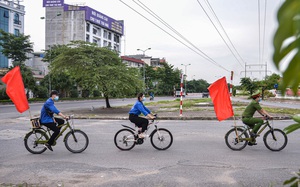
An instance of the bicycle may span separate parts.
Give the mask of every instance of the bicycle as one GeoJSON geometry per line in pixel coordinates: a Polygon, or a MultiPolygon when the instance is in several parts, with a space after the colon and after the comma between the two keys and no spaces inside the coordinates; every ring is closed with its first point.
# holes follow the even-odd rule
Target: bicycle
{"type": "MultiPolygon", "coordinates": [[[[235,126],[226,133],[225,138],[226,145],[231,149],[237,151],[244,149],[248,143],[249,142],[255,142],[256,138],[256,137],[249,137],[251,128],[247,125],[246,124],[243,126],[235,126]]],[[[272,122],[272,127],[269,122],[269,118],[266,118],[265,121],[262,126],[261,130],[257,133],[257,137],[259,136],[266,127],[269,127],[269,130],[264,134],[263,139],[265,145],[269,150],[274,151],[279,151],[283,149],[284,149],[287,144],[288,140],[286,135],[283,131],[279,129],[273,128],[273,124],[272,122]]]]}
{"type": "Polygon", "coordinates": [[[124,128],[120,130],[116,133],[114,138],[114,142],[117,148],[124,151],[127,150],[131,150],[135,145],[139,145],[143,144],[145,139],[146,141],[147,137],[149,137],[151,141],[152,146],[158,150],[166,150],[172,145],[173,141],[173,137],[170,131],[164,128],[158,128],[157,125],[159,123],[156,119],[157,119],[158,118],[154,119],[148,124],[147,130],[144,132],[146,135],[146,138],[139,138],[138,134],[139,130],[140,129],[136,126],[135,125],[135,129],[131,127],[121,124],[124,128]],[[156,123],[155,124],[154,126],[156,128],[152,131],[150,135],[147,135],[147,133],[152,123],[156,123]]]}
{"type": "MultiPolygon", "coordinates": [[[[71,130],[65,135],[63,140],[65,144],[65,146],[70,152],[75,153],[80,153],[84,151],[88,146],[89,142],[88,136],[82,131],[74,128],[74,122],[73,115],[71,115],[67,121],[66,119],[66,123],[58,126],[58,127],[62,129],[56,138],[52,146],[55,146],[58,139],[67,129],[71,130]]],[[[35,119],[31,119],[33,125],[32,130],[25,135],[24,142],[25,148],[31,153],[36,154],[40,154],[46,151],[47,148],[43,146],[46,142],[47,143],[52,134],[50,129],[44,126],[39,124],[39,118],[33,118],[35,119]]]]}

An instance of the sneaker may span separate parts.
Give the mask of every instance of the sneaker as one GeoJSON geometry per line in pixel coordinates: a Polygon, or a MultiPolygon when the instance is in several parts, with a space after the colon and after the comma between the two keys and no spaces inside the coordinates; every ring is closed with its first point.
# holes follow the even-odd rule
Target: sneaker
{"type": "Polygon", "coordinates": [[[259,137],[259,135],[255,133],[251,133],[250,136],[253,138],[259,137]]]}
{"type": "Polygon", "coordinates": [[[146,134],[144,133],[140,133],[139,136],[139,138],[145,138],[146,136],[146,134]]]}
{"type": "Polygon", "coordinates": [[[249,147],[250,146],[257,145],[257,143],[255,142],[248,142],[249,147]]]}
{"type": "Polygon", "coordinates": [[[51,144],[50,146],[47,142],[45,145],[44,143],[44,147],[45,147],[51,151],[53,151],[52,146],[51,148],[51,144]]]}

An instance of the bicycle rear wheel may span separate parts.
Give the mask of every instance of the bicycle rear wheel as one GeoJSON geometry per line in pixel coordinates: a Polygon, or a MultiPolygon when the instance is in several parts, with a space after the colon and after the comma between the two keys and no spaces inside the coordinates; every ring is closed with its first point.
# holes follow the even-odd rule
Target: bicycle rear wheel
{"type": "Polygon", "coordinates": [[[135,141],[134,132],[128,129],[121,129],[116,133],[114,138],[114,142],[117,148],[119,148],[121,150],[130,150],[134,147],[136,143],[135,141]]]}
{"type": "Polygon", "coordinates": [[[88,147],[89,141],[88,137],[83,131],[79,130],[75,130],[67,133],[64,140],[66,148],[71,152],[74,153],[80,153],[82,152],[88,147]]]}
{"type": "Polygon", "coordinates": [[[39,144],[38,141],[45,141],[49,140],[49,139],[47,135],[44,131],[38,130],[34,130],[26,134],[26,135],[24,139],[24,144],[26,149],[31,153],[36,154],[40,154],[46,151],[47,148],[42,144],[39,144]]]}
{"type": "Polygon", "coordinates": [[[162,128],[155,130],[151,133],[151,143],[153,147],[159,150],[165,150],[169,148],[172,145],[173,141],[173,137],[171,133],[171,132],[166,129],[162,128]]]}
{"type": "Polygon", "coordinates": [[[237,151],[241,150],[247,146],[248,141],[244,140],[242,140],[249,137],[247,133],[242,133],[245,131],[239,128],[233,128],[226,133],[225,138],[226,145],[231,149],[237,151]]]}
{"type": "Polygon", "coordinates": [[[273,129],[273,132],[270,130],[266,132],[263,138],[264,143],[267,148],[272,151],[279,151],[283,149],[284,149],[287,144],[288,140],[286,135],[282,130],[278,129],[273,129]]]}

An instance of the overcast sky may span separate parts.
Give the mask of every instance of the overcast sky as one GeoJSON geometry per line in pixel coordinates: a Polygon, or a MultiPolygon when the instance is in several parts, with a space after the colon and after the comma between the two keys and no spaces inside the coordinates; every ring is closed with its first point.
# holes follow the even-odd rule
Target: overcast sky
{"type": "MultiPolygon", "coordinates": [[[[187,69],[188,80],[195,79],[204,79],[211,83],[220,78],[226,76],[228,82],[230,82],[230,71],[234,71],[234,84],[239,84],[240,78],[245,76],[245,62],[249,65],[267,64],[268,70],[268,74],[276,72],[272,62],[272,54],[273,52],[272,41],[277,25],[276,17],[277,11],[283,0],[267,0],[266,13],[265,18],[265,0],[248,0],[208,0],[211,6],[236,49],[232,48],[223,31],[209,9],[205,0],[187,0],[183,1],[165,0],[122,0],[124,2],[168,32],[169,34],[166,33],[135,12],[119,0],[83,0],[79,1],[71,0],[65,0],[65,4],[76,4],[88,6],[117,20],[124,20],[125,28],[125,34],[122,40],[122,55],[141,54],[136,49],[143,49],[152,48],[145,54],[152,57],[165,58],[171,64],[185,72],[185,68],[180,64],[192,64],[187,69]],[[165,26],[157,21],[136,4],[141,2],[149,8],[189,41],[192,45],[185,41],[165,26]],[[223,37],[227,42],[236,57],[230,51],[201,7],[200,3],[205,9],[223,37]],[[205,59],[198,54],[205,53],[213,62],[205,59]],[[174,37],[186,44],[179,43],[174,37]],[[193,51],[184,45],[186,45],[195,50],[193,51]],[[258,4],[260,4],[260,11],[258,11],[258,4]],[[259,38],[259,26],[261,31],[259,38]],[[259,14],[260,16],[260,27],[259,24],[259,14]]],[[[31,36],[31,41],[34,42],[34,51],[40,51],[45,48],[45,22],[39,18],[45,15],[45,10],[42,6],[42,0],[27,0],[21,3],[25,6],[26,13],[25,16],[25,34],[31,36]]],[[[252,72],[250,75],[250,70],[264,70],[266,66],[249,66],[246,68],[248,77],[262,79],[265,73],[252,72]]]]}

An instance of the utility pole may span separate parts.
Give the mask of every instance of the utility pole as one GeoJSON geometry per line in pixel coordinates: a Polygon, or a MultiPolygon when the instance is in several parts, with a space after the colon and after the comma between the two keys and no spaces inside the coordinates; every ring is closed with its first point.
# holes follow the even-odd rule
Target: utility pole
{"type": "Polygon", "coordinates": [[[186,81],[187,77],[187,66],[192,65],[190,64],[186,64],[188,65],[182,64],[181,65],[185,66],[185,76],[184,74],[185,78],[185,93],[187,96],[187,84],[186,86],[187,83],[187,79],[186,81]]]}
{"type": "MultiPolygon", "coordinates": [[[[144,94],[145,92],[146,87],[145,74],[145,63],[144,61],[143,72],[143,79],[145,88],[144,89],[144,94]]],[[[151,48],[148,48],[144,50],[140,49],[137,49],[137,51],[142,51],[143,52],[143,56],[145,57],[145,53],[147,50],[151,50],[151,48]]]]}

